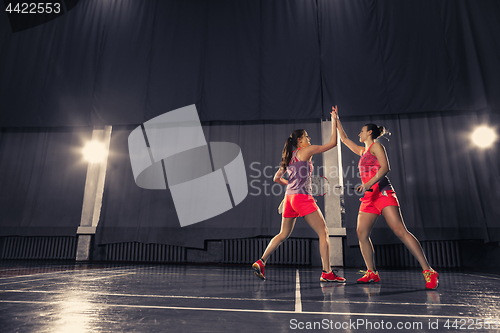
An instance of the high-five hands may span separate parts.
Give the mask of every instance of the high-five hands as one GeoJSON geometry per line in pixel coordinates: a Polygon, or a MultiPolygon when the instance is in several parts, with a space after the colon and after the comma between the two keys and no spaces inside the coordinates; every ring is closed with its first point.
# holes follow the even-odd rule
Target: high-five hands
{"type": "Polygon", "coordinates": [[[338,111],[337,106],[332,106],[331,117],[332,121],[336,120],[338,117],[338,111]]]}

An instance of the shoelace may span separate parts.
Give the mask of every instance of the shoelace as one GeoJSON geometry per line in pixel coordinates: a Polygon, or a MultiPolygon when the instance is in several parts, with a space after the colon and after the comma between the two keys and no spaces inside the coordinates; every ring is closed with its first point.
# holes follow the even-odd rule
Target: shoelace
{"type": "Polygon", "coordinates": [[[361,270],[357,273],[360,274],[364,274],[363,277],[368,276],[371,271],[367,271],[361,270]]]}
{"type": "Polygon", "coordinates": [[[426,281],[427,282],[431,282],[431,274],[433,274],[433,271],[429,271],[424,273],[423,274],[426,281]]]}

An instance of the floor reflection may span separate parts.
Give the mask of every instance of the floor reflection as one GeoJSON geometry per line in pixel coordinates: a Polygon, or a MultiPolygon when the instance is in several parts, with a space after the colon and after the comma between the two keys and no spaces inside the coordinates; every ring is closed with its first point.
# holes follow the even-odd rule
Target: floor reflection
{"type": "Polygon", "coordinates": [[[356,284],[358,269],[340,269],[337,273],[348,280],[342,284],[320,282],[321,269],[308,267],[281,267],[277,265],[266,267],[266,281],[256,278],[250,266],[216,265],[211,266],[146,264],[142,265],[80,265],[64,263],[38,264],[18,262],[0,263],[0,320],[3,332],[29,332],[148,331],[161,331],[167,326],[178,332],[199,332],[201,326],[212,332],[239,331],[239,326],[253,330],[290,331],[290,318],[305,320],[309,318],[344,320],[348,318],[360,318],[365,313],[375,320],[392,316],[408,316],[407,321],[422,315],[438,319],[442,328],[443,318],[471,318],[500,319],[500,275],[458,271],[440,271],[440,287],[435,290],[426,290],[423,276],[419,270],[380,270],[380,283],[356,284]],[[300,299],[297,298],[297,269],[300,277],[300,299]],[[302,306],[302,313],[295,313],[298,300],[302,306]]]}

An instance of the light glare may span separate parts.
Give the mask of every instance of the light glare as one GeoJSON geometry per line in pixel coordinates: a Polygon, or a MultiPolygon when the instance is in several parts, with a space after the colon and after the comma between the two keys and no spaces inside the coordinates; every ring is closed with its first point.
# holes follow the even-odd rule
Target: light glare
{"type": "Polygon", "coordinates": [[[84,159],[89,162],[94,163],[98,163],[103,162],[107,155],[107,151],[105,147],[102,143],[96,141],[92,141],[87,143],[83,149],[83,151],[84,159]]]}
{"type": "Polygon", "coordinates": [[[496,139],[496,135],[494,131],[490,128],[486,126],[481,126],[476,129],[472,134],[471,138],[474,143],[478,146],[482,148],[486,148],[490,146],[494,143],[496,139]]]}

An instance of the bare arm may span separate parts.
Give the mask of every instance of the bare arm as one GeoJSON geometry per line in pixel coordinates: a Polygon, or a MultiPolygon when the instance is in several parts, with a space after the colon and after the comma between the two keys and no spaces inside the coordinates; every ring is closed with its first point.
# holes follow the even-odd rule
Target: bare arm
{"type": "Polygon", "coordinates": [[[273,181],[279,184],[284,185],[288,185],[288,180],[284,179],[283,177],[284,171],[281,167],[276,173],[273,179],[273,181]]]}
{"type": "Polygon", "coordinates": [[[325,152],[333,148],[337,145],[337,131],[336,127],[337,109],[336,107],[332,107],[331,117],[332,127],[332,134],[329,142],[323,145],[311,145],[307,147],[300,150],[297,154],[299,159],[303,161],[309,160],[313,155],[325,152]]]}
{"type": "Polygon", "coordinates": [[[356,143],[349,139],[343,128],[339,118],[337,118],[337,129],[342,142],[352,151],[356,154],[361,156],[363,151],[364,151],[365,147],[361,146],[358,146],[356,143]]]}

